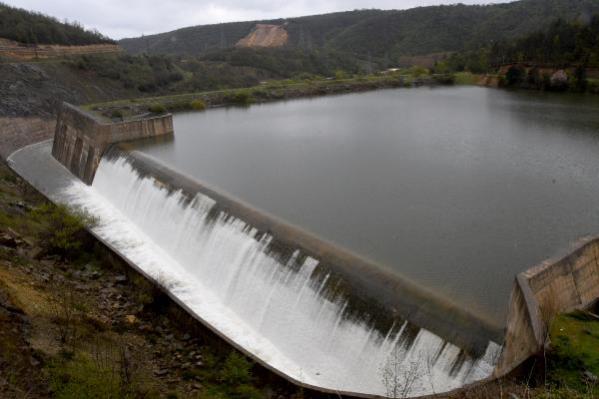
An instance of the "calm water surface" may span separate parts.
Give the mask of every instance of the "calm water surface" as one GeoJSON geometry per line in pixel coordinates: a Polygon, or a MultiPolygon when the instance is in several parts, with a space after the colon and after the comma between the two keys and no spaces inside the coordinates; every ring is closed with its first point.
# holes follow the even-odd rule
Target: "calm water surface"
{"type": "Polygon", "coordinates": [[[513,92],[470,87],[466,88],[402,89],[302,100],[178,115],[174,118],[176,135],[173,142],[141,146],[141,150],[208,184],[368,258],[497,321],[502,324],[514,274],[562,251],[581,236],[599,233],[599,98],[530,92],[513,92]]]}

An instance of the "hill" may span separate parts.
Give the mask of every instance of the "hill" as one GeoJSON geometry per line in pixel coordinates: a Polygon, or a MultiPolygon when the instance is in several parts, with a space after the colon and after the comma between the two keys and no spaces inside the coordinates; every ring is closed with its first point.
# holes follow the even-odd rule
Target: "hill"
{"type": "Polygon", "coordinates": [[[165,33],[121,40],[119,44],[129,52],[135,54],[140,53],[182,55],[202,55],[210,52],[232,48],[241,40],[250,34],[259,25],[282,25],[287,22],[285,28],[289,35],[288,46],[309,49],[319,47],[324,47],[330,37],[367,18],[386,13],[379,10],[361,10],[289,19],[251,21],[189,27],[165,33]]]}
{"type": "Polygon", "coordinates": [[[500,40],[516,38],[547,27],[557,18],[568,20],[589,20],[591,15],[599,12],[599,0],[522,0],[511,3],[487,5],[462,5],[422,7],[406,10],[383,11],[379,10],[361,10],[295,18],[265,21],[255,21],[191,27],[155,35],[121,40],[119,44],[127,51],[134,54],[141,53],[202,56],[233,48],[239,41],[253,32],[258,24],[283,26],[288,33],[287,48],[307,50],[324,50],[346,53],[362,60],[374,60],[380,64],[398,63],[402,56],[419,55],[459,51],[476,48],[500,40]]]}
{"type": "Polygon", "coordinates": [[[52,17],[18,8],[11,7],[3,3],[0,3],[0,38],[8,39],[27,44],[42,44],[75,45],[110,44],[115,42],[98,32],[87,30],[77,23],[71,23],[61,22],[52,17]]]}

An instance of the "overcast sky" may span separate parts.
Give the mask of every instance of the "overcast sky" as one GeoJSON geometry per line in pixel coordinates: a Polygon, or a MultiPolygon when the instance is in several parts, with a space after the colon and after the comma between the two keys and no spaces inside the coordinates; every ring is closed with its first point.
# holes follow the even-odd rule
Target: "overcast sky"
{"type": "Polygon", "coordinates": [[[470,4],[477,4],[495,2],[507,2],[507,0],[351,0],[2,0],[10,5],[41,12],[54,16],[62,20],[78,21],[88,28],[94,28],[111,37],[117,39],[163,32],[194,25],[309,15],[337,11],[343,11],[363,8],[402,9],[428,5],[461,3],[470,4]]]}

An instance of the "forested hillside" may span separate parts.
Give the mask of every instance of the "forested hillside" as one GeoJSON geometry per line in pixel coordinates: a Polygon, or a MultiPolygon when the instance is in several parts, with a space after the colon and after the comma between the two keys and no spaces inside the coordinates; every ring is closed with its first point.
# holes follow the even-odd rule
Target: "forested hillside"
{"type": "Polygon", "coordinates": [[[567,21],[561,18],[556,20],[546,29],[536,31],[515,39],[506,39],[469,51],[454,53],[445,62],[440,62],[437,66],[438,70],[461,71],[468,71],[476,73],[495,72],[500,65],[521,63],[531,65],[559,68],[572,67],[599,68],[599,14],[595,14],[589,21],[567,21]]]}
{"type": "Polygon", "coordinates": [[[463,5],[424,7],[398,11],[364,10],[288,19],[221,24],[186,28],[166,33],[138,38],[121,40],[120,44],[130,53],[140,53],[190,55],[206,55],[231,48],[241,39],[250,33],[257,23],[284,24],[289,36],[288,47],[305,50],[321,49],[349,54],[362,61],[372,61],[380,65],[396,64],[402,56],[461,51],[477,48],[499,40],[517,38],[548,26],[556,19],[588,21],[591,15],[599,12],[599,0],[521,0],[513,3],[469,6],[463,5]]]}
{"type": "Polygon", "coordinates": [[[521,62],[556,65],[579,65],[599,67],[599,13],[593,17],[589,23],[570,22],[560,19],[553,23],[547,30],[534,33],[513,41],[502,41],[490,47],[488,55],[490,65],[498,65],[521,62]]]}
{"type": "Polygon", "coordinates": [[[83,45],[109,43],[115,42],[98,32],[85,30],[82,26],[77,23],[69,23],[61,22],[54,18],[46,15],[8,6],[4,3],[0,3],[0,38],[8,39],[27,44],[49,44],[72,45],[83,45]]]}

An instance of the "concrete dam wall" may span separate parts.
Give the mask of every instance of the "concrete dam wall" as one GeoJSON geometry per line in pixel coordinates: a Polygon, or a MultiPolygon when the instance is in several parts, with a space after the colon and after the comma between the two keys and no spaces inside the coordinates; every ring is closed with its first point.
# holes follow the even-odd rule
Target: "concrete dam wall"
{"type": "Polygon", "coordinates": [[[518,275],[514,283],[510,301],[503,352],[495,374],[499,376],[505,375],[532,356],[539,353],[547,342],[548,325],[555,316],[561,313],[585,308],[593,304],[599,297],[599,238],[589,238],[581,241],[572,252],[557,260],[549,260],[518,275]]]}
{"type": "Polygon", "coordinates": [[[103,121],[100,117],[67,103],[63,103],[57,122],[52,152],[53,156],[75,175],[88,185],[92,183],[101,158],[110,144],[126,141],[174,134],[172,115],[159,116],[115,123],[103,121]]]}

